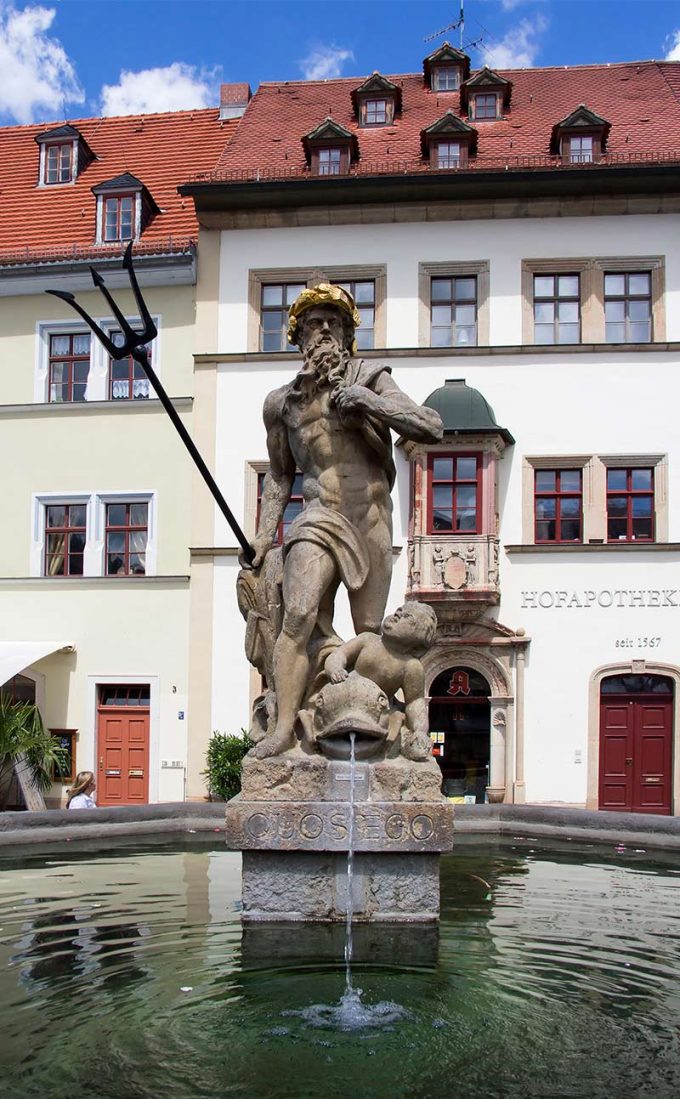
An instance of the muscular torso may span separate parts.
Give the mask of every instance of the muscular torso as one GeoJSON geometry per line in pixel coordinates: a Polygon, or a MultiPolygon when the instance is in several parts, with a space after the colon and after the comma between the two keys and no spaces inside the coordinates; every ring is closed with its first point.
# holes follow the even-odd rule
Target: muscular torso
{"type": "Polygon", "coordinates": [[[298,467],[303,472],[303,496],[306,506],[313,506],[317,503],[340,512],[360,529],[366,530],[375,525],[391,524],[391,500],[387,474],[376,453],[365,438],[357,420],[341,419],[330,399],[330,391],[325,389],[308,400],[286,400],[283,409],[283,418],[291,451],[298,467]]]}

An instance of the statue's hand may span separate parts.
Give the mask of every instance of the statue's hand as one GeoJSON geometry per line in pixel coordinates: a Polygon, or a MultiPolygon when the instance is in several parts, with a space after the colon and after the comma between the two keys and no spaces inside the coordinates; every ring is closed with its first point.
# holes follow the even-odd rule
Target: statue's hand
{"type": "Polygon", "coordinates": [[[334,403],[342,415],[359,412],[364,413],[376,410],[377,396],[367,387],[357,384],[353,384],[344,388],[338,388],[334,393],[334,403]]]}
{"type": "MultiPolygon", "coordinates": [[[[254,557],[250,565],[251,569],[256,569],[261,566],[267,553],[273,546],[273,539],[264,535],[258,534],[252,542],[252,547],[254,551],[254,557]]],[[[246,563],[243,555],[239,555],[239,561],[245,567],[246,563]]]]}

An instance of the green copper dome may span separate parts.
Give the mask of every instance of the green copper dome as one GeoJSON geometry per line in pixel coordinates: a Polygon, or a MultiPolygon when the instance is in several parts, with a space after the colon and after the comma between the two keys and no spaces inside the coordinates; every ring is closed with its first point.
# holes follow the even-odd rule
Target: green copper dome
{"type": "Polygon", "coordinates": [[[468,386],[463,379],[448,379],[444,385],[436,390],[424,401],[424,405],[437,411],[442,419],[445,434],[499,434],[509,446],[516,441],[507,429],[498,425],[493,410],[481,393],[477,390],[468,386]]]}

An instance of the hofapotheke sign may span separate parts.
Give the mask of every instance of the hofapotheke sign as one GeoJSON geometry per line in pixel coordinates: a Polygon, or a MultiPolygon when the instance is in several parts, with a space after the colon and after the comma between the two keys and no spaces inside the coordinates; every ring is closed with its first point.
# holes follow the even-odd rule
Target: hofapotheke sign
{"type": "Polygon", "coordinates": [[[522,609],[588,609],[594,607],[609,608],[613,607],[624,608],[649,608],[680,607],[680,589],[614,589],[586,590],[538,590],[521,592],[522,609]]]}

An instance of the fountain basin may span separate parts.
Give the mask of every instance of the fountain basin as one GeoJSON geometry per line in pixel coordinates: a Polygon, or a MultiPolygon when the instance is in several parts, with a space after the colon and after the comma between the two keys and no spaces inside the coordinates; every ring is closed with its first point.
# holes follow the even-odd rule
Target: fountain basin
{"type": "MultiPolygon", "coordinates": [[[[116,848],[115,841],[79,853],[71,845],[0,861],[0,1022],[3,1093],[10,1098],[163,1095],[194,1099],[223,1094],[264,1099],[293,1099],[321,1091],[331,1099],[370,1094],[376,1099],[452,1095],[462,1086],[484,1097],[670,1095],[680,1093],[680,976],[679,851],[643,852],[641,846],[587,845],[565,824],[563,842],[490,838],[457,841],[456,852],[442,857],[440,934],[431,926],[366,925],[355,928],[354,977],[365,1005],[396,1004],[404,1013],[343,1031],[328,1010],[341,999],[344,982],[341,925],[240,926],[240,855],[225,850],[218,837],[158,837],[158,844],[116,848]]],[[[515,836],[528,833],[520,824],[519,814],[511,823],[515,836]]]]}

